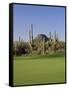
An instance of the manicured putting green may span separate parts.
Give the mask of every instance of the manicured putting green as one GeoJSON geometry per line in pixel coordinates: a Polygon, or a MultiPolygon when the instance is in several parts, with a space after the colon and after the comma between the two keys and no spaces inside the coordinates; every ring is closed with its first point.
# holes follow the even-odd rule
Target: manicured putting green
{"type": "Polygon", "coordinates": [[[40,84],[55,83],[61,83],[65,82],[65,58],[63,54],[54,54],[52,55],[39,55],[25,56],[18,56],[14,57],[13,66],[13,80],[14,86],[17,85],[25,85],[36,84],[40,84]]]}

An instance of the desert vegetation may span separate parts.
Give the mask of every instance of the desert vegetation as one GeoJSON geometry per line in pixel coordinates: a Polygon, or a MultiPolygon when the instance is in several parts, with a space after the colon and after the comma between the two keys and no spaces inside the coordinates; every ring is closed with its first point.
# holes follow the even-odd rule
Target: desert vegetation
{"type": "Polygon", "coordinates": [[[42,55],[46,54],[50,54],[58,52],[64,52],[65,50],[65,42],[64,41],[60,41],[58,38],[57,36],[56,38],[56,34],[55,32],[55,37],[53,38],[51,38],[51,31],[50,33],[50,37],[48,37],[44,34],[39,34],[38,36],[31,40],[30,38],[30,41],[25,42],[24,40],[21,40],[20,36],[18,41],[14,41],[13,44],[13,51],[14,55],[25,55],[38,54],[44,54],[42,55]]]}

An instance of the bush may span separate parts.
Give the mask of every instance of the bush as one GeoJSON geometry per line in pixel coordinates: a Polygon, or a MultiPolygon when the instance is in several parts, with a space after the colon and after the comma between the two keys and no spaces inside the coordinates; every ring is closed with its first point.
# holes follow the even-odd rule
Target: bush
{"type": "Polygon", "coordinates": [[[27,42],[16,42],[13,47],[13,51],[14,55],[19,55],[26,54],[30,54],[32,52],[32,48],[30,44],[27,42]]]}

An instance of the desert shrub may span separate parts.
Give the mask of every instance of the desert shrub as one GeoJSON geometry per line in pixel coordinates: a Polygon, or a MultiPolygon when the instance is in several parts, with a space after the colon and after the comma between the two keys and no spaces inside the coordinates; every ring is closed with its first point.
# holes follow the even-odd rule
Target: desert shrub
{"type": "Polygon", "coordinates": [[[32,51],[32,45],[31,47],[30,43],[26,42],[23,44],[22,50],[22,54],[30,54],[32,51]]]}
{"type": "Polygon", "coordinates": [[[14,55],[19,55],[26,54],[30,54],[32,51],[32,46],[27,42],[16,42],[13,47],[15,47],[13,49],[14,55]]]}

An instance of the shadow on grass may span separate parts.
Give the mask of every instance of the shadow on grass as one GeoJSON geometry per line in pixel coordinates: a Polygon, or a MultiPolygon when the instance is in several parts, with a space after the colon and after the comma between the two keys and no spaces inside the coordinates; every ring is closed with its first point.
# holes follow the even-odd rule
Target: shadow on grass
{"type": "Polygon", "coordinates": [[[26,55],[18,56],[14,56],[14,60],[31,60],[35,59],[33,60],[39,59],[52,58],[64,57],[65,54],[63,53],[52,53],[54,54],[49,54],[39,55],[37,54],[33,55],[35,54],[31,55],[26,55]]]}

